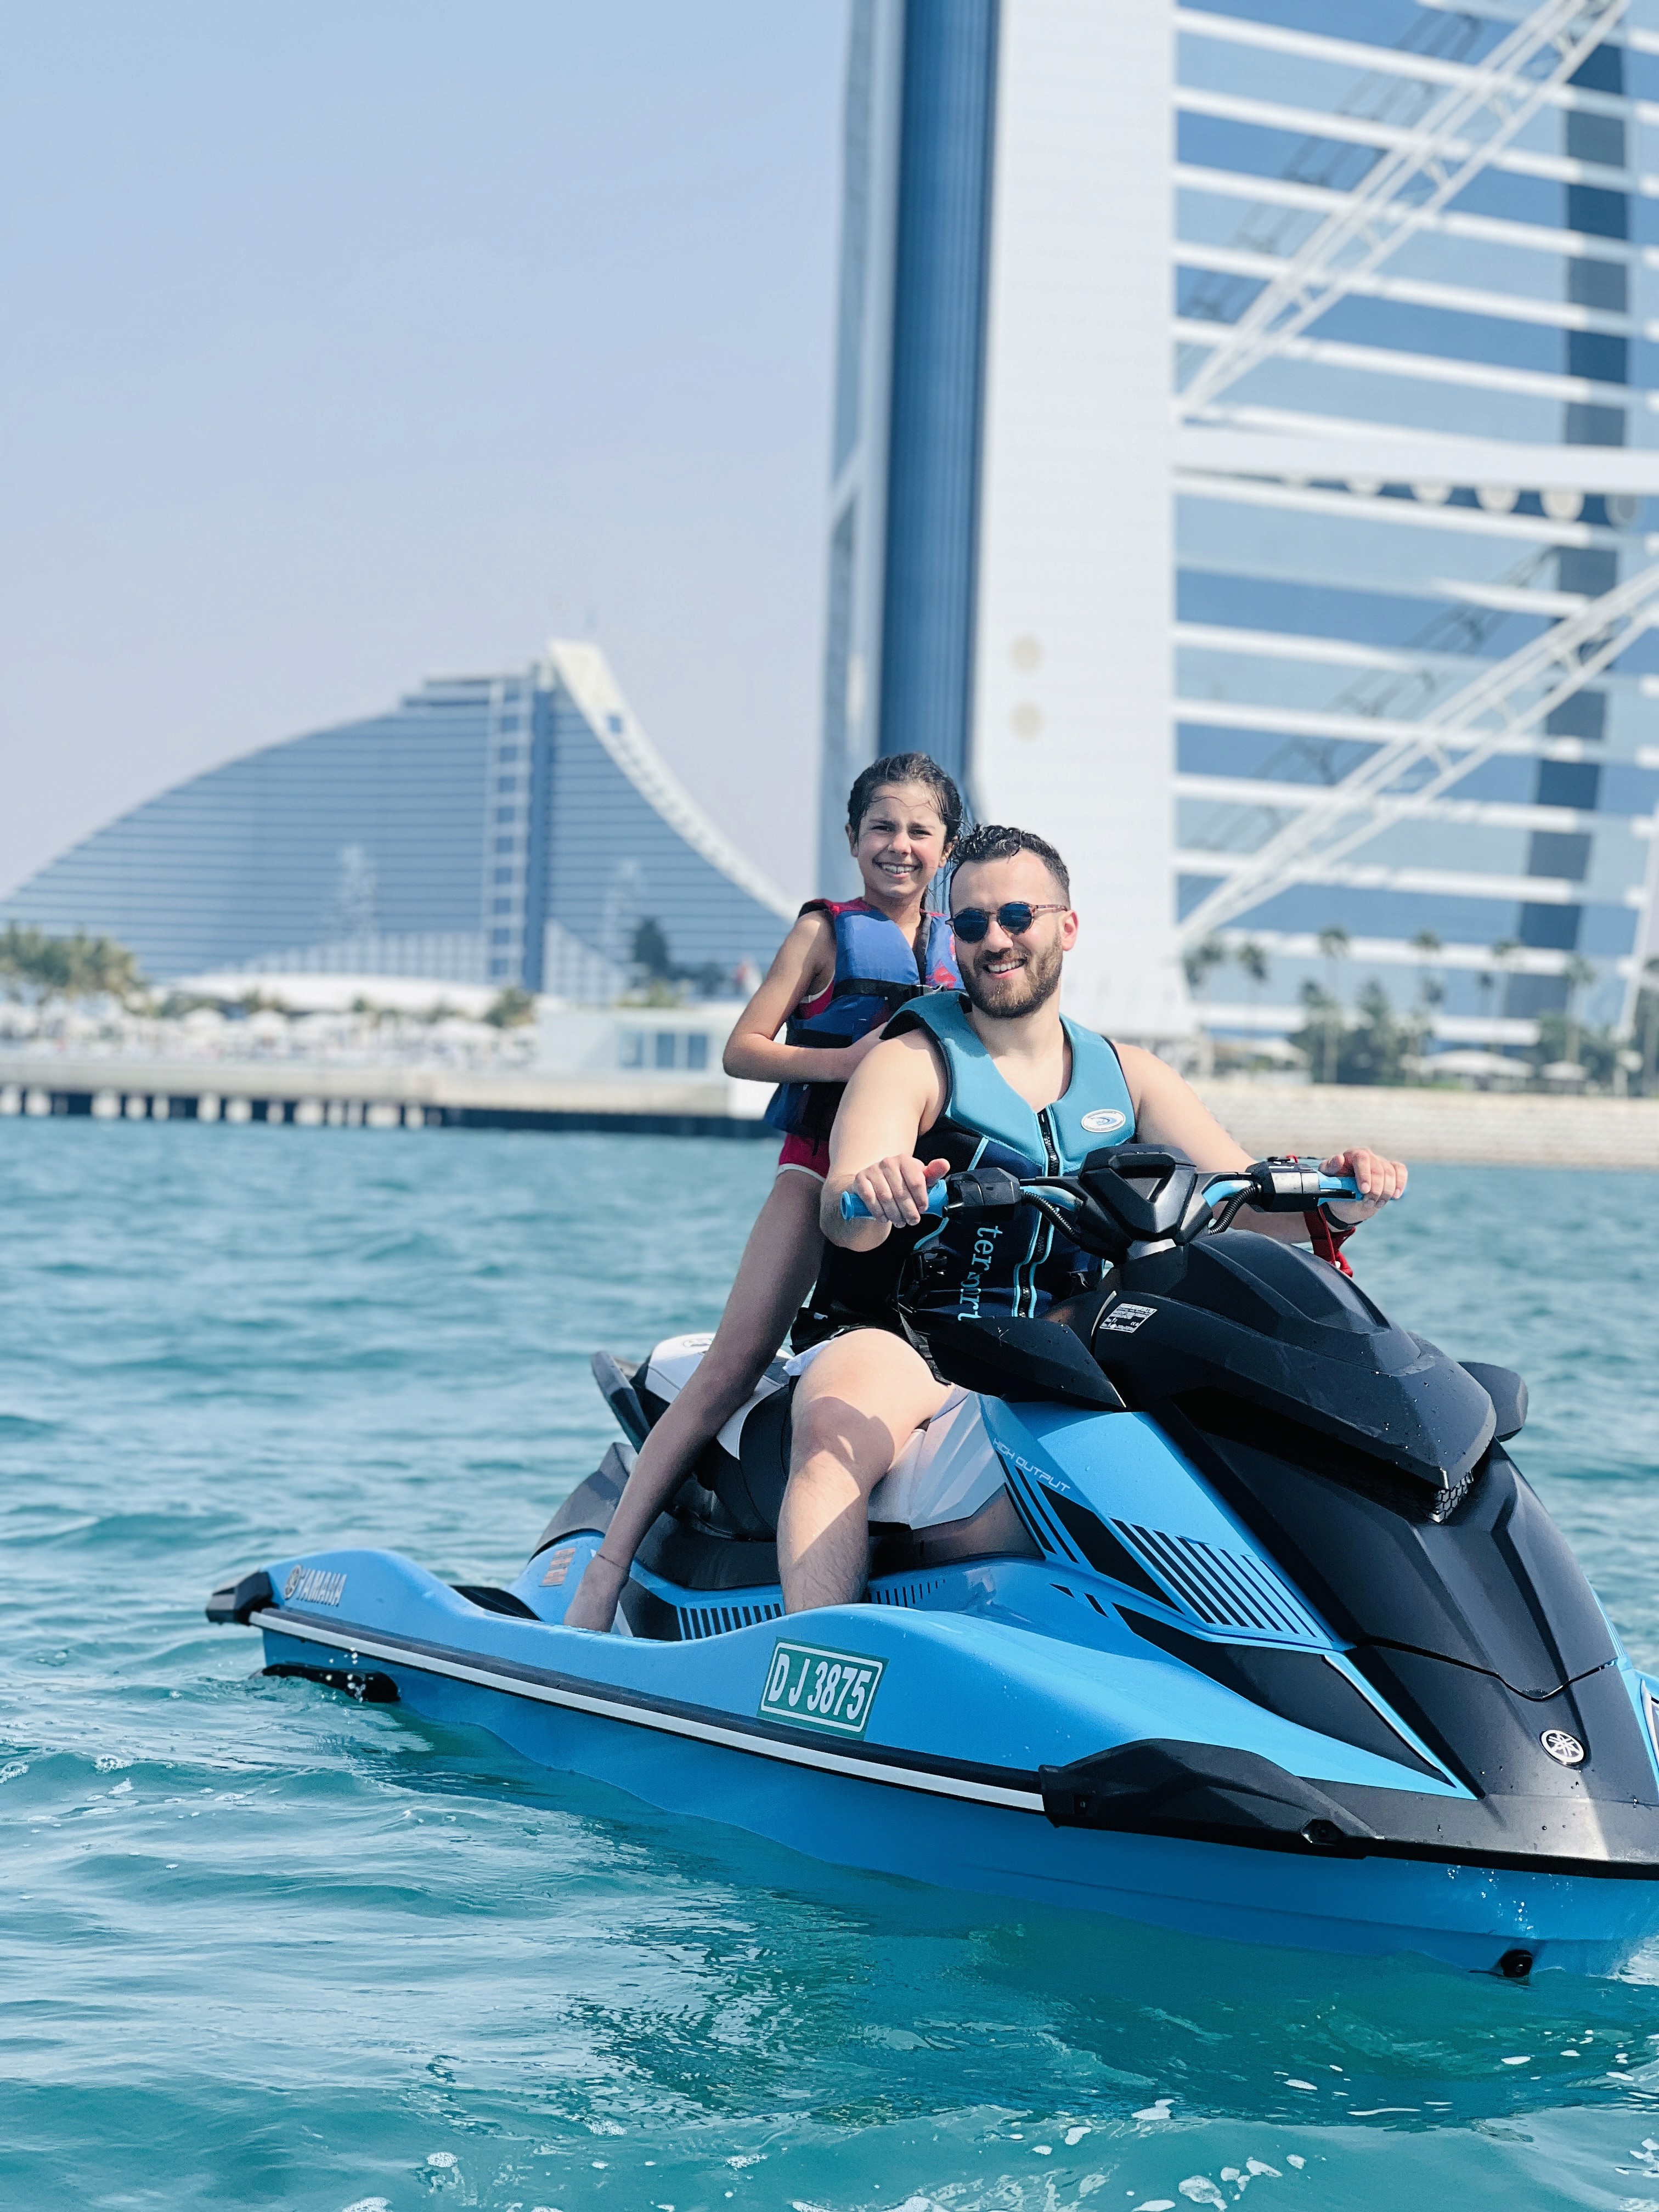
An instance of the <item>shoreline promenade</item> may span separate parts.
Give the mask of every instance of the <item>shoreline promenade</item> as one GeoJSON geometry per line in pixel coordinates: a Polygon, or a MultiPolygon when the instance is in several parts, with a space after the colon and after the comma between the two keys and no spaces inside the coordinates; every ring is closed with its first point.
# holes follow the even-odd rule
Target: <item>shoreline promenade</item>
{"type": "Polygon", "coordinates": [[[1659,1170],[1659,1099],[1468,1091],[1424,1087],[1377,1087],[1212,1082],[1197,1086],[1212,1110],[1255,1158],[1286,1151],[1323,1157],[1348,1142],[1363,1142],[1412,1164],[1480,1164],[1659,1170]]]}
{"type": "MultiPolygon", "coordinates": [[[[771,1139],[776,1134],[760,1121],[765,1087],[734,1082],[720,1074],[577,1073],[362,1062],[231,1061],[0,1050],[0,1118],[174,1119],[327,1127],[574,1129],[771,1139]]],[[[1376,1088],[1214,1081],[1199,1086],[1209,1107],[1254,1157],[1286,1152],[1322,1155],[1356,1137],[1413,1164],[1468,1164],[1659,1170],[1659,1100],[1472,1092],[1425,1088],[1376,1088]]]]}

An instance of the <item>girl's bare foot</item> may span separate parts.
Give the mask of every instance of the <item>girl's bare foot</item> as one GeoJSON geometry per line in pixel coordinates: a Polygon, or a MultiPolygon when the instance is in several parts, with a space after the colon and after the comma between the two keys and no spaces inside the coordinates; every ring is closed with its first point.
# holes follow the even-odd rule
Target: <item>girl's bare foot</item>
{"type": "Polygon", "coordinates": [[[611,1629],[619,1597],[629,1577],[629,1565],[618,1565],[601,1552],[592,1557],[566,1609],[563,1625],[603,1633],[611,1629]]]}

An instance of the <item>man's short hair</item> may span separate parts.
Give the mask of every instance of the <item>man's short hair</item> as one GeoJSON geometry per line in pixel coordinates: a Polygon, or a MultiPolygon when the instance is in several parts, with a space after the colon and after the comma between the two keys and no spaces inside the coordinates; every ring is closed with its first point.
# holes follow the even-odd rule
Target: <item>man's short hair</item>
{"type": "Polygon", "coordinates": [[[990,823],[975,824],[961,839],[952,856],[952,884],[963,868],[974,864],[1011,860],[1022,852],[1030,852],[1044,863],[1069,905],[1071,892],[1069,873],[1064,860],[1054,847],[1036,834],[1012,827],[990,823]]]}

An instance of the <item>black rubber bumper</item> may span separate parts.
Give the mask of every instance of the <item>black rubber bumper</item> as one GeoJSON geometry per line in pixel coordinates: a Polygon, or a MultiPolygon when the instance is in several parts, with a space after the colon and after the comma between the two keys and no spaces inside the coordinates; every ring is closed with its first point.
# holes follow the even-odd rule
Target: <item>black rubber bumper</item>
{"type": "Polygon", "coordinates": [[[258,1570],[234,1583],[228,1583],[216,1589],[208,1599],[205,1610],[208,1621],[220,1625],[246,1625],[253,1611],[275,1603],[275,1592],[267,1572],[258,1570]]]}
{"type": "Polygon", "coordinates": [[[1072,1763],[1037,1770],[1045,1812],[1056,1826],[1175,1837],[1318,1856],[1379,1856],[1616,1879],[1659,1880],[1659,1804],[1590,1796],[1587,1790],[1545,1796],[1495,1794],[1468,1799],[1332,1783],[1311,1784],[1252,1753],[1170,1740],[1144,1740],[1072,1763]]]}

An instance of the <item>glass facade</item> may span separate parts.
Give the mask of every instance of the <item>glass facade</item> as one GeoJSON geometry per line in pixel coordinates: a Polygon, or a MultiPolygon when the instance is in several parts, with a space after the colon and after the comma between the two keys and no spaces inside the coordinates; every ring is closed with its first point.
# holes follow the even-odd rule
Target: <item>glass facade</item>
{"type": "Polygon", "coordinates": [[[1154,1039],[1188,1024],[1179,963],[1212,935],[1226,955],[1206,981],[1212,1022],[1243,1034],[1298,1027],[1310,983],[1349,1000],[1374,978],[1398,1004],[1431,1005],[1443,1040],[1519,1048],[1570,1000],[1589,1023],[1626,1020],[1649,935],[1659,772],[1659,649],[1641,611],[1659,592],[1659,0],[1585,0],[1577,12],[1511,0],[1231,0],[1106,11],[1094,0],[860,0],[850,54],[843,279],[825,687],[823,866],[834,865],[840,789],[876,752],[915,743],[961,769],[981,810],[1044,830],[1073,855],[1089,937],[1067,982],[1085,1018],[1154,1039]],[[1532,44],[1494,101],[1492,71],[1532,44]],[[1438,130],[1439,167],[1420,159],[1421,132],[1438,130]],[[1255,351],[1248,335],[1276,299],[1276,319],[1255,351]]]}
{"type": "Polygon", "coordinates": [[[626,978],[637,923],[655,919],[678,965],[733,972],[741,963],[769,961],[794,912],[792,904],[731,848],[678,786],[641,732],[595,647],[554,645],[545,660],[514,676],[432,680],[388,714],[277,744],[178,786],[109,824],[42,869],[0,905],[0,919],[62,934],[81,930],[118,938],[156,981],[227,968],[415,975],[460,982],[517,984],[586,1000],[609,998],[626,978]]]}
{"type": "MultiPolygon", "coordinates": [[[[1298,817],[1311,788],[1331,790],[1469,684],[1649,565],[1656,514],[1645,497],[1597,491],[1596,449],[1651,446],[1656,376],[1652,112],[1659,60],[1632,32],[1597,47],[1443,210],[1413,227],[1376,272],[1223,392],[1204,422],[1293,441],[1300,466],[1273,476],[1203,468],[1201,433],[1183,445],[1176,496],[1176,746],[1179,909],[1192,916],[1235,869],[1298,817]],[[1421,474],[1424,434],[1442,442],[1443,469],[1421,474]]],[[[1659,649],[1640,639],[1534,726],[1522,727],[1429,802],[1380,822],[1323,879],[1290,881],[1226,920],[1224,944],[1255,939],[1272,958],[1268,980],[1250,986],[1233,960],[1217,969],[1212,998],[1238,1027],[1282,1026],[1310,980],[1350,993],[1362,972],[1407,1001],[1431,965],[1444,994],[1437,1027],[1448,1038],[1513,1044],[1537,1014],[1565,1006],[1576,957],[1595,969],[1581,1001],[1588,1018],[1618,1023],[1626,1010],[1646,896],[1659,761],[1652,700],[1659,649]],[[1340,929],[1350,943],[1339,962],[1320,957],[1318,935],[1340,929]]],[[[1175,313],[1180,383],[1331,212],[1513,28],[1516,16],[1370,0],[1231,0],[1179,15],[1175,313]]]]}
{"type": "Polygon", "coordinates": [[[548,802],[538,818],[546,823],[545,919],[619,965],[629,960],[635,929],[646,918],[660,920],[676,963],[696,969],[710,963],[729,972],[744,959],[766,964],[795,912],[780,896],[775,908],[762,908],[751,890],[726,878],[661,811],[653,796],[631,779],[623,763],[596,742],[582,711],[568,692],[556,686],[545,695],[548,802]]]}

